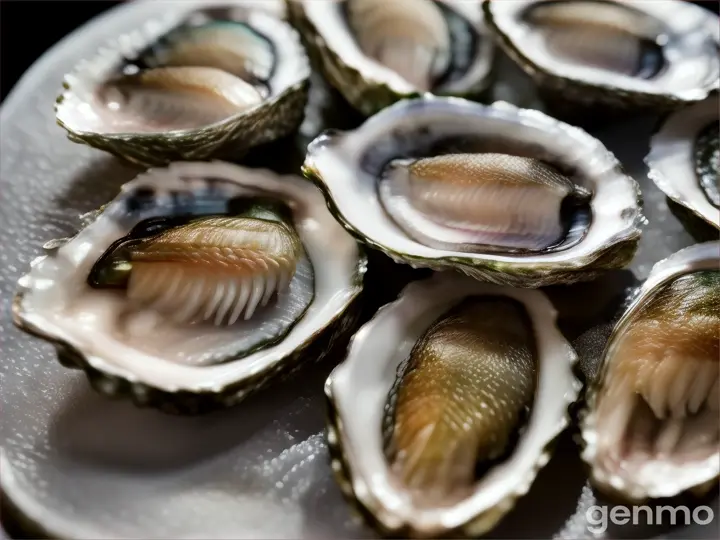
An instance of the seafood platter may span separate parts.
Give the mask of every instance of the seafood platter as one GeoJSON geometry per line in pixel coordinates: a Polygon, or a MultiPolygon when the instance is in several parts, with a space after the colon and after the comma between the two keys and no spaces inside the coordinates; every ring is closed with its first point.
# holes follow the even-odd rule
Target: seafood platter
{"type": "MultiPolygon", "coordinates": [[[[627,537],[630,529],[597,532],[590,508],[611,505],[672,505],[717,512],[720,465],[720,234],[719,147],[720,23],[716,12],[685,1],[537,0],[270,0],[211,2],[133,2],[92,23],[47,54],[2,107],[2,149],[3,319],[3,520],[8,528],[49,538],[437,537],[627,537]]],[[[675,527],[635,529],[633,537],[717,538],[718,522],[675,527]]]]}

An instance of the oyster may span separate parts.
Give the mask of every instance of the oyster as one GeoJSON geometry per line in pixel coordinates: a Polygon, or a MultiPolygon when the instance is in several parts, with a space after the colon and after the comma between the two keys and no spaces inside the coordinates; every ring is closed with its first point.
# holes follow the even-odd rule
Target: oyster
{"type": "Polygon", "coordinates": [[[307,56],[296,32],[286,23],[265,10],[227,7],[201,10],[150,21],[135,33],[121,36],[94,57],[82,62],[65,79],[65,90],[56,102],[57,122],[66,129],[71,140],[100,148],[140,165],[162,165],[171,161],[226,157],[236,159],[252,147],[287,135],[300,125],[308,95],[310,68],[307,56]]]}
{"type": "Polygon", "coordinates": [[[288,0],[288,15],[303,36],[309,50],[318,60],[321,68],[329,82],[338,89],[351,104],[365,115],[370,115],[400,99],[428,92],[445,95],[479,96],[490,86],[495,50],[494,44],[486,37],[480,5],[456,0],[346,0],[340,1],[288,0]]]}
{"type": "Polygon", "coordinates": [[[601,103],[618,107],[635,107],[668,108],[701,100],[719,87],[720,63],[718,56],[720,29],[717,16],[700,7],[678,0],[631,3],[599,0],[542,1],[534,0],[505,1],[484,0],[483,8],[489,28],[495,33],[501,46],[546,92],[564,101],[584,104],[601,103]]]}
{"type": "Polygon", "coordinates": [[[720,194],[718,186],[718,177],[720,173],[720,142],[718,136],[720,118],[718,97],[714,95],[701,102],[675,112],[664,119],[660,128],[651,139],[649,152],[645,159],[650,177],[667,196],[716,228],[720,229],[720,194]]]}
{"type": "Polygon", "coordinates": [[[239,402],[244,396],[304,361],[324,356],[333,340],[347,337],[359,312],[357,299],[361,293],[366,261],[356,242],[331,218],[320,193],[301,177],[279,177],[270,172],[242,168],[221,162],[187,163],[151,170],[125,185],[117,198],[101,209],[75,237],[46,245],[47,254],[33,262],[30,272],[20,279],[13,311],[16,325],[56,344],[63,363],[86,370],[94,386],[104,394],[129,394],[137,404],[184,412],[199,412],[239,402]]]}
{"type": "Polygon", "coordinates": [[[633,179],[623,173],[617,160],[595,139],[584,132],[536,111],[525,110],[500,102],[488,107],[456,98],[428,97],[402,101],[372,117],[354,132],[325,132],[310,145],[303,172],[322,187],[333,213],[355,236],[399,262],[435,269],[456,268],[474,277],[496,283],[532,287],[590,279],[603,270],[622,267],[632,259],[640,236],[641,213],[639,188],[633,179]]]}
{"type": "Polygon", "coordinates": [[[328,438],[334,471],[344,493],[384,534],[416,537],[479,536],[494,527],[530,487],[538,471],[549,459],[551,443],[568,424],[568,407],[576,400],[581,385],[572,373],[576,354],[555,326],[556,312],[546,296],[537,290],[511,288],[481,282],[448,271],[408,285],[397,301],[384,307],[354,336],[346,358],[331,374],[325,385],[331,408],[328,438]]]}
{"type": "Polygon", "coordinates": [[[598,377],[588,392],[587,408],[581,416],[581,433],[585,446],[582,457],[591,466],[591,479],[600,489],[632,501],[675,496],[689,489],[699,494],[710,489],[720,473],[720,393],[720,242],[709,242],[687,248],[656,264],[639,293],[615,327],[606,347],[598,377]]]}

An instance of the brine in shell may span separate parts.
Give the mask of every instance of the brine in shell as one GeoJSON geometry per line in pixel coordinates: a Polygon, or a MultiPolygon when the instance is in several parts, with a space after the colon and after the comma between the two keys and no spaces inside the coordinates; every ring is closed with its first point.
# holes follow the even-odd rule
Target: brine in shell
{"type": "Polygon", "coordinates": [[[487,106],[456,98],[427,97],[401,101],[370,118],[354,132],[327,131],[310,144],[303,171],[323,189],[334,216],[355,236],[399,262],[437,270],[456,269],[481,280],[529,288],[591,279],[605,270],[627,266],[636,251],[643,221],[639,185],[623,171],[617,159],[598,141],[585,132],[534,110],[521,109],[503,102],[487,106]]]}
{"type": "Polygon", "coordinates": [[[133,32],[119,36],[93,56],[80,63],[65,79],[63,92],[56,104],[56,120],[67,132],[71,140],[100,148],[140,165],[162,165],[171,161],[216,158],[237,159],[254,146],[277,139],[296,130],[302,121],[308,97],[310,70],[309,61],[296,30],[269,10],[230,5],[177,13],[150,20],[133,32]]]}
{"type": "Polygon", "coordinates": [[[549,459],[552,443],[569,423],[568,408],[578,396],[580,384],[573,374],[576,353],[555,326],[556,312],[547,297],[539,291],[486,284],[449,271],[409,284],[396,301],[384,307],[354,335],[345,360],[330,374],[325,387],[330,406],[328,438],[334,472],[344,494],[382,533],[390,536],[429,537],[475,537],[490,531],[529,489],[538,471],[549,459]]]}
{"type": "Polygon", "coordinates": [[[494,72],[495,45],[486,33],[480,3],[453,0],[287,0],[289,18],[302,34],[308,50],[315,58],[326,79],[359,111],[369,116],[400,99],[427,93],[480,98],[491,84],[494,72]]]}
{"type": "Polygon", "coordinates": [[[670,199],[679,204],[716,229],[720,229],[720,193],[718,183],[720,172],[720,101],[716,94],[703,101],[679,110],[666,116],[651,139],[649,152],[645,159],[650,177],[655,183],[670,199]]]}
{"type": "Polygon", "coordinates": [[[581,435],[585,446],[582,455],[590,467],[591,481],[601,490],[615,497],[635,502],[658,498],[673,497],[687,491],[702,495],[717,483],[720,467],[720,329],[720,241],[698,244],[680,251],[655,265],[643,286],[615,327],[607,343],[597,380],[589,387],[587,405],[581,416],[581,435]]]}
{"type": "Polygon", "coordinates": [[[720,87],[720,60],[717,53],[720,40],[720,19],[709,10],[680,0],[660,0],[645,2],[625,2],[610,0],[519,0],[515,1],[483,0],[483,9],[488,26],[505,52],[530,75],[553,102],[572,103],[585,106],[598,104],[620,109],[648,108],[658,110],[669,109],[701,101],[720,87]]]}
{"type": "Polygon", "coordinates": [[[319,191],[301,177],[278,176],[268,171],[247,169],[221,162],[205,163],[186,162],[148,171],[124,186],[118,197],[102,208],[76,236],[47,244],[46,254],[33,262],[30,272],[21,278],[13,309],[16,325],[57,345],[60,361],[86,371],[94,387],[105,394],[130,396],[138,405],[148,405],[171,411],[194,413],[234,404],[278,375],[324,356],[336,339],[348,338],[357,316],[366,263],[365,256],[353,238],[332,218],[319,191]]]}

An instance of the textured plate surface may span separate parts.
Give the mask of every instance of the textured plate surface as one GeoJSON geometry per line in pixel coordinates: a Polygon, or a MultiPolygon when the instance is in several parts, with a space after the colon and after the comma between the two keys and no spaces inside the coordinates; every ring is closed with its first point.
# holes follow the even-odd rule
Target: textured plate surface
{"type": "MultiPolygon", "coordinates": [[[[60,367],[51,346],[13,328],[9,309],[17,280],[47,240],[72,234],[80,224],[79,215],[106,202],[138,172],[97,150],[71,143],[54,121],[53,106],[64,73],[113,34],[130,30],[147,17],[168,9],[188,9],[192,1],[131,3],[111,12],[69,36],[37,62],[8,97],[0,113],[0,335],[2,435],[0,470],[3,492],[2,519],[13,532],[19,527],[62,538],[304,538],[370,537],[374,534],[353,518],[331,476],[323,434],[325,409],[322,387],[332,361],[304,370],[296,380],[272,387],[235,409],[197,418],[174,417],[101,398],[89,388],[83,375],[60,367]]],[[[642,160],[655,119],[645,118],[596,133],[642,185],[648,224],[630,275],[619,273],[600,284],[559,292],[559,297],[573,300],[567,307],[595,305],[596,297],[646,277],[653,263],[694,242],[668,208],[665,196],[648,180],[642,160]]],[[[593,504],[604,504],[588,486],[574,443],[564,436],[551,463],[543,470],[530,493],[491,535],[509,538],[593,538],[585,512],[593,504]]],[[[333,113],[332,107],[311,97],[312,109],[304,127],[304,137],[280,144],[251,158],[253,165],[277,164],[282,173],[298,169],[301,155],[293,155],[319,128],[322,117],[333,113]]],[[[671,530],[669,536],[679,538],[718,538],[718,507],[714,499],[715,519],[710,525],[671,530]]],[[[666,533],[665,529],[626,525],[596,536],[641,538],[666,533]]],[[[344,128],[354,121],[347,116],[336,119],[334,126],[344,128]]]]}

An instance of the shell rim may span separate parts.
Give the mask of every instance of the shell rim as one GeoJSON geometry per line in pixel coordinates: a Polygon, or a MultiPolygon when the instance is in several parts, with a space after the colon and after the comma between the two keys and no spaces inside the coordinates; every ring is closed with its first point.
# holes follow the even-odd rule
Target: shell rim
{"type": "MultiPolygon", "coordinates": [[[[534,79],[544,79],[554,86],[561,87],[571,84],[583,91],[598,93],[609,95],[618,94],[622,95],[623,100],[644,99],[649,99],[667,106],[676,107],[701,101],[720,89],[720,81],[716,81],[714,86],[702,88],[703,94],[686,98],[680,95],[664,92],[654,93],[625,88],[609,84],[595,83],[579,78],[571,78],[546,70],[521,51],[520,45],[510,38],[497,24],[493,15],[491,6],[493,2],[497,4],[499,0],[481,0],[487,26],[492,30],[501,48],[529,75],[534,79]]],[[[676,2],[684,9],[685,2],[676,2]]],[[[716,42],[719,50],[720,50],[720,42],[716,42]]]]}
{"type": "MultiPolygon", "coordinates": [[[[325,381],[324,390],[327,405],[326,422],[326,441],[329,448],[333,475],[346,501],[360,511],[364,519],[386,535],[424,534],[405,520],[399,528],[387,526],[377,513],[394,514],[390,510],[383,508],[380,500],[371,494],[372,490],[366,486],[362,491],[365,497],[358,497],[357,492],[358,477],[354,474],[344,447],[347,442],[342,420],[336,402],[334,386],[337,373],[348,360],[350,352],[358,340],[369,339],[372,327],[380,316],[396,309],[402,299],[421,294],[426,283],[448,281],[450,271],[444,275],[437,273],[427,278],[413,281],[403,288],[396,299],[380,307],[371,318],[358,328],[349,341],[344,359],[336,366],[325,381]]],[[[485,534],[497,525],[500,521],[530,489],[540,470],[547,464],[553,453],[556,442],[572,424],[572,410],[580,398],[583,384],[577,374],[579,355],[556,326],[557,310],[544,293],[530,289],[519,289],[522,295],[541,295],[546,299],[551,311],[549,315],[560,339],[565,341],[570,356],[567,368],[569,375],[569,387],[565,389],[563,413],[553,433],[545,436],[545,443],[528,473],[532,477],[526,488],[510,490],[502,505],[489,507],[467,522],[443,533],[446,534],[463,534],[473,537],[485,534]]],[[[497,289],[495,294],[504,295],[509,286],[489,284],[490,288],[497,289]]],[[[472,279],[464,276],[460,279],[472,279]]]]}
{"type": "MultiPolygon", "coordinates": [[[[193,13],[205,10],[201,5],[185,12],[156,17],[145,22],[141,28],[121,34],[108,40],[96,50],[94,54],[77,62],[74,68],[63,77],[62,85],[63,89],[56,99],[54,105],[56,123],[71,135],[81,139],[98,136],[108,140],[122,140],[151,141],[160,138],[171,140],[180,140],[190,137],[201,136],[205,133],[221,130],[239,119],[276,104],[290,95],[307,90],[310,84],[311,68],[309,58],[296,29],[285,20],[258,8],[247,8],[248,13],[259,13],[284,26],[289,36],[293,36],[293,46],[296,50],[298,63],[296,67],[297,81],[254,106],[209,124],[192,128],[153,131],[149,132],[112,132],[92,131],[75,129],[70,122],[61,118],[67,100],[73,93],[72,79],[82,79],[88,63],[103,57],[118,57],[120,43],[123,39],[132,36],[139,36],[143,43],[149,43],[170,31],[193,13]]],[[[125,59],[124,54],[118,58],[125,59]]],[[[207,8],[216,7],[211,4],[207,8]]]]}
{"type": "MultiPolygon", "coordinates": [[[[86,222],[82,223],[75,234],[67,237],[52,239],[44,244],[45,254],[37,257],[30,262],[30,269],[17,280],[17,290],[11,302],[11,316],[14,324],[18,329],[53,345],[59,352],[70,352],[75,362],[85,371],[99,372],[111,378],[123,380],[132,386],[159,391],[164,393],[178,395],[190,392],[197,395],[212,395],[219,396],[246,380],[255,380],[270,375],[295,355],[300,354],[319,338],[323,332],[338,322],[351,311],[352,307],[362,295],[364,291],[364,279],[367,271],[368,259],[363,245],[355,241],[357,252],[351,286],[348,290],[348,295],[343,305],[330,315],[328,319],[314,328],[311,334],[304,338],[298,346],[252,375],[229,381],[221,385],[214,385],[212,389],[179,386],[163,387],[137,379],[133,380],[120,375],[106,373],[82,351],[67,340],[30,322],[27,317],[27,312],[23,301],[30,288],[20,284],[32,273],[32,268],[37,262],[54,256],[55,250],[71,240],[103,214],[105,204],[98,209],[84,215],[91,216],[86,222]]],[[[293,178],[300,181],[305,181],[300,175],[280,175],[268,169],[248,169],[258,176],[271,175],[277,178],[293,178]]],[[[168,169],[172,167],[159,167],[140,173],[137,178],[158,169],[168,169]]],[[[120,194],[126,185],[133,183],[135,178],[120,186],[120,194]]],[[[211,162],[225,165],[228,163],[216,160],[211,162]]],[[[101,365],[104,361],[102,356],[97,356],[101,365]]],[[[58,361],[66,367],[58,354],[58,361]]],[[[230,163],[234,168],[239,166],[230,163]]],[[[202,384],[201,380],[195,384],[202,384]]]]}
{"type": "MultiPolygon", "coordinates": [[[[392,77],[383,76],[384,72],[392,70],[361,52],[362,57],[369,65],[365,66],[346,61],[341,52],[331,45],[312,19],[308,16],[304,5],[310,2],[322,3],[334,6],[341,3],[335,0],[285,0],[289,5],[295,5],[312,27],[314,44],[313,45],[321,49],[326,48],[341,62],[344,68],[358,74],[367,86],[386,90],[400,98],[416,96],[427,94],[433,94],[433,92],[424,92],[416,87],[394,72],[392,77]]],[[[484,69],[478,76],[476,81],[463,92],[453,92],[446,95],[473,95],[482,93],[490,86],[496,49],[495,43],[487,34],[482,31],[486,29],[482,10],[478,8],[478,13],[481,17],[480,23],[470,22],[475,30],[485,43],[481,53],[477,55],[475,62],[483,65],[484,69]]],[[[448,5],[452,9],[458,4],[458,0],[438,0],[448,5]]]]}
{"type": "MultiPolygon", "coordinates": [[[[315,164],[314,155],[319,142],[343,139],[346,134],[362,131],[364,123],[355,129],[346,131],[328,130],[318,135],[310,144],[302,168],[303,175],[319,187],[332,214],[356,239],[372,248],[383,252],[397,262],[409,264],[414,267],[428,267],[434,270],[453,268],[472,276],[484,270],[493,274],[516,275],[527,286],[538,287],[559,283],[568,283],[584,279],[580,274],[593,271],[595,263],[604,259],[607,254],[622,248],[630,249],[625,262],[629,262],[637,249],[642,233],[641,226],[645,219],[642,212],[642,193],[636,180],[625,173],[617,158],[613,157],[617,163],[618,172],[632,184],[636,195],[637,216],[632,225],[627,227],[624,233],[608,239],[601,249],[593,253],[594,257],[578,260],[570,258],[559,262],[525,263],[519,260],[503,261],[488,259],[481,253],[476,254],[440,255],[429,257],[396,251],[385,246],[378,240],[364,236],[344,215],[315,164]]],[[[568,125],[537,110],[524,109],[500,100],[488,105],[471,102],[462,98],[429,95],[423,97],[404,99],[384,109],[383,113],[387,114],[415,102],[445,102],[453,105],[476,108],[492,108],[511,107],[520,111],[529,111],[545,120],[551,120],[560,124],[568,125]]],[[[483,273],[482,277],[500,285],[508,282],[500,277],[493,278],[483,273]]],[[[587,132],[571,125],[573,130],[579,130],[591,137],[587,132]]],[[[364,122],[372,121],[372,117],[364,122]]]]}
{"type": "MultiPolygon", "coordinates": [[[[665,142],[664,138],[668,135],[669,124],[672,120],[681,118],[687,113],[689,108],[702,107],[716,102],[715,112],[720,104],[720,94],[712,91],[704,100],[693,103],[684,108],[666,114],[660,117],[656,123],[651,134],[648,153],[644,156],[643,161],[648,169],[648,176],[665,195],[673,201],[689,210],[704,222],[715,228],[720,230],[720,209],[715,209],[717,214],[717,220],[713,221],[712,217],[699,210],[696,204],[675,188],[672,181],[657,167],[657,159],[654,150],[665,142]]],[[[698,186],[697,191],[701,197],[706,196],[698,186]]]]}
{"type": "MultiPolygon", "coordinates": [[[[601,366],[593,381],[586,386],[585,402],[579,412],[578,424],[581,447],[580,457],[590,472],[589,476],[592,483],[600,490],[611,495],[619,493],[623,498],[635,502],[656,498],[653,494],[647,492],[646,488],[641,497],[630,496],[611,485],[613,474],[596,477],[594,461],[597,449],[589,442],[597,427],[588,425],[595,414],[594,408],[603,385],[609,365],[608,356],[616,341],[634,316],[654,295],[653,291],[681,275],[698,270],[718,270],[718,261],[720,261],[720,241],[711,241],[697,244],[684,248],[655,263],[648,277],[614,325],[601,354],[601,366]],[[701,253],[714,247],[716,251],[711,255],[701,253]],[[688,261],[683,261],[683,257],[690,257],[688,261]]],[[[679,495],[684,492],[691,492],[696,486],[692,486],[686,489],[680,490],[674,495],[679,495]]],[[[720,476],[720,470],[716,475],[707,481],[716,481],[720,476]]]]}

